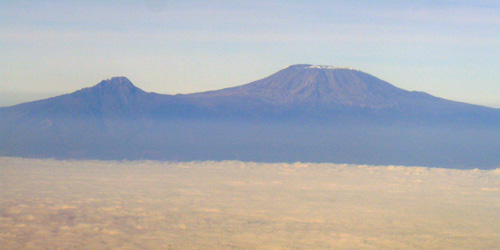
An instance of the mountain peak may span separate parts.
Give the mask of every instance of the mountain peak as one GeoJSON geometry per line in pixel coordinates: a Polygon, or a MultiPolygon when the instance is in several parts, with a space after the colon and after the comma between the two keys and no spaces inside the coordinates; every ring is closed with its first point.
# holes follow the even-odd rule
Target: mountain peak
{"type": "Polygon", "coordinates": [[[210,96],[244,96],[258,99],[278,105],[293,106],[317,106],[330,107],[338,105],[345,106],[352,106],[376,108],[380,108],[397,105],[398,101],[397,99],[403,95],[407,95],[407,92],[375,77],[358,70],[350,68],[322,65],[298,64],[289,66],[266,78],[241,86],[205,93],[204,94],[210,96]]]}
{"type": "Polygon", "coordinates": [[[111,79],[107,79],[102,81],[96,85],[88,89],[94,92],[106,94],[112,94],[127,95],[132,94],[138,92],[143,92],[142,90],[133,85],[131,81],[126,77],[120,76],[116,77],[112,77],[111,79]]]}
{"type": "Polygon", "coordinates": [[[94,86],[77,91],[71,94],[71,98],[76,98],[80,100],[86,100],[85,103],[92,103],[95,109],[100,110],[103,112],[120,113],[120,112],[129,113],[124,109],[129,109],[134,110],[138,100],[142,98],[147,93],[132,84],[132,83],[128,78],[121,76],[117,77],[113,77],[110,79],[103,80],[94,86]]]}
{"type": "Polygon", "coordinates": [[[136,88],[128,78],[123,76],[119,76],[115,77],[110,78],[112,79],[108,79],[101,81],[98,85],[97,83],[96,87],[106,88],[123,89],[134,89],[136,88]]]}

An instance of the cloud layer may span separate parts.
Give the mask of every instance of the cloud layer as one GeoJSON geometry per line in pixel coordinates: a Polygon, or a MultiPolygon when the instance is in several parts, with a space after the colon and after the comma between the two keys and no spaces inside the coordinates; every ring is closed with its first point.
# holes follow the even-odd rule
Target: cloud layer
{"type": "Polygon", "coordinates": [[[178,249],[349,249],[492,249],[500,245],[500,194],[500,170],[462,170],[392,166],[371,166],[299,163],[291,164],[267,164],[230,161],[220,162],[121,162],[37,160],[14,158],[0,158],[0,244],[5,249],[38,249],[42,248],[101,249],[105,248],[178,249]]]}

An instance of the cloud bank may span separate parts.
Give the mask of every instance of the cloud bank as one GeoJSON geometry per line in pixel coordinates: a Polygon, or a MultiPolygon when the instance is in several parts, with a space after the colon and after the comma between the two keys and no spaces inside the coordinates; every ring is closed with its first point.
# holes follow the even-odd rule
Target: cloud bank
{"type": "Polygon", "coordinates": [[[38,160],[15,158],[0,158],[0,244],[5,249],[93,249],[116,248],[160,249],[407,249],[492,249],[500,245],[500,170],[463,170],[394,166],[372,166],[298,163],[290,164],[269,164],[233,161],[211,162],[172,162],[140,161],[134,162],[38,160]]]}

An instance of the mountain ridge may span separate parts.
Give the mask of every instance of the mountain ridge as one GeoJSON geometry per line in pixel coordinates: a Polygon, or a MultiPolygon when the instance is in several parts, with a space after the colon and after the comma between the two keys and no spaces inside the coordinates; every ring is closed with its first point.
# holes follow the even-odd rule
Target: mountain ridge
{"type": "Polygon", "coordinates": [[[78,159],[116,159],[201,160],[216,160],[329,162],[362,164],[439,166],[444,167],[489,168],[500,166],[500,109],[451,101],[420,92],[405,90],[361,71],[347,68],[302,64],[289,66],[267,77],[244,85],[218,90],[179,95],[170,95],[147,92],[137,87],[125,77],[115,77],[104,80],[93,86],[70,93],[42,100],[0,108],[0,156],[47,157],[78,159]]]}
{"type": "MultiPolygon", "coordinates": [[[[296,102],[303,104],[310,104],[356,106],[373,108],[377,109],[398,106],[402,96],[429,101],[446,101],[458,104],[464,104],[491,109],[496,108],[444,99],[419,91],[408,91],[397,87],[387,82],[359,70],[345,67],[338,67],[322,65],[302,64],[296,64],[287,67],[265,78],[242,85],[215,90],[175,95],[147,92],[137,87],[127,78],[123,76],[114,77],[104,80],[93,86],[84,88],[71,93],[27,103],[35,103],[69,95],[76,96],[92,95],[99,96],[101,99],[118,96],[120,104],[126,104],[137,95],[145,95],[183,99],[192,101],[197,98],[222,98],[230,96],[241,98],[255,99],[277,105],[292,105],[296,102]]],[[[28,104],[22,103],[10,107],[28,104]]]]}
{"type": "MultiPolygon", "coordinates": [[[[387,82],[356,69],[321,65],[320,66],[308,64],[298,64],[289,66],[268,77],[243,85],[222,89],[190,94],[187,95],[198,96],[207,95],[221,97],[229,95],[246,96],[253,95],[272,102],[281,104],[285,104],[290,101],[302,101],[310,103],[314,101],[306,98],[308,97],[319,98],[323,104],[333,104],[349,106],[357,106],[376,108],[390,107],[392,105],[396,105],[398,95],[404,94],[413,98],[425,99],[435,101],[439,100],[457,103],[464,103],[449,100],[433,96],[427,93],[419,91],[408,91],[397,87],[387,82]],[[287,96],[288,93],[295,94],[302,94],[302,97],[292,96],[287,96]],[[304,71],[312,72],[313,73],[305,76],[304,71]],[[281,83],[277,86],[273,86],[276,82],[281,83]],[[262,94],[263,90],[268,92],[262,94]]],[[[477,106],[482,105],[470,104],[477,106]]]]}
{"type": "Polygon", "coordinates": [[[187,94],[172,95],[147,92],[137,87],[127,77],[114,77],[102,81],[95,85],[71,93],[37,101],[0,108],[4,112],[25,113],[54,114],[58,113],[73,116],[83,112],[85,116],[107,116],[127,118],[142,117],[172,119],[192,117],[208,118],[227,117],[239,117],[271,119],[283,117],[288,118],[292,117],[328,119],[371,119],[384,116],[382,120],[420,119],[432,116],[434,120],[448,116],[452,120],[467,120],[467,116],[477,116],[479,120],[488,121],[490,116],[496,117],[497,109],[443,99],[423,92],[404,90],[378,78],[356,69],[320,65],[298,64],[289,66],[267,77],[243,85],[216,90],[187,94]]]}

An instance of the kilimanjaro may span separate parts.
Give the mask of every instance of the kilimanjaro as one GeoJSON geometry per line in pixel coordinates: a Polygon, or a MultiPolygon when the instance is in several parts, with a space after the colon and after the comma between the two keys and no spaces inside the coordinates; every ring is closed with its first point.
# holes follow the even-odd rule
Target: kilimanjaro
{"type": "Polygon", "coordinates": [[[135,86],[125,77],[113,77],[94,86],[52,98],[0,108],[0,156],[75,159],[139,160],[144,159],[182,161],[203,160],[234,160],[268,162],[326,162],[356,164],[424,166],[462,168],[494,168],[500,166],[500,110],[443,99],[421,92],[404,90],[364,72],[348,68],[301,64],[287,67],[270,76],[241,86],[199,93],[179,95],[167,95],[147,92],[135,86]]]}

